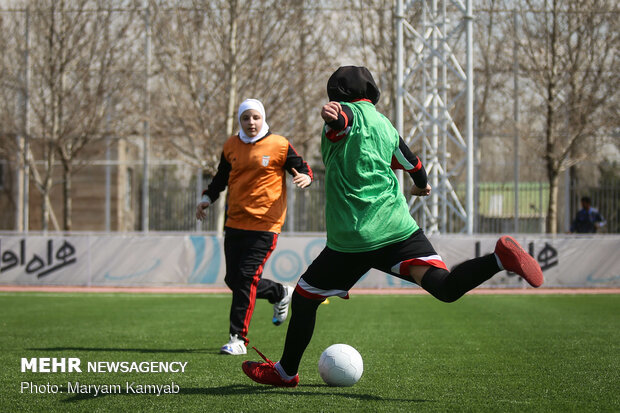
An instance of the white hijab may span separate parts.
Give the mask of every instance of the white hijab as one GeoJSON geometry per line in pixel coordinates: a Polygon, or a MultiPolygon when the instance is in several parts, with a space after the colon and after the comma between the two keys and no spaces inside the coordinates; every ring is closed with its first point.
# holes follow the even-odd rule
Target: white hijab
{"type": "Polygon", "coordinates": [[[239,136],[241,140],[245,143],[253,143],[259,140],[265,136],[269,132],[269,127],[266,121],[265,110],[262,103],[256,99],[245,99],[241,104],[238,110],[238,122],[240,127],[239,136]],[[262,127],[258,134],[254,137],[250,137],[245,134],[241,125],[241,115],[249,109],[253,109],[258,111],[261,115],[263,119],[262,127]]]}

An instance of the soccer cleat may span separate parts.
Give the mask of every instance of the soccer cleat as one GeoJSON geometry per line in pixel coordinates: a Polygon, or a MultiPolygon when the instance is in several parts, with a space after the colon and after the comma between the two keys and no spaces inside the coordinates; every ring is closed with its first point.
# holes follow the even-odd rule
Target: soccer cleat
{"type": "Polygon", "coordinates": [[[299,375],[297,374],[290,380],[283,379],[275,368],[275,364],[254,347],[253,348],[265,361],[265,363],[248,361],[243,362],[242,367],[244,372],[249,378],[258,383],[281,387],[296,387],[299,382],[299,375]]]}
{"type": "Polygon", "coordinates": [[[544,280],[543,274],[538,262],[521,247],[515,239],[509,236],[502,236],[497,242],[495,249],[495,253],[505,270],[513,272],[521,276],[533,287],[538,287],[542,285],[544,280]]]}
{"type": "Polygon", "coordinates": [[[284,286],[285,290],[285,294],[284,298],[280,301],[274,304],[274,312],[272,321],[274,325],[278,326],[284,322],[287,318],[290,304],[292,295],[294,291],[294,287],[290,286],[284,286]]]}
{"type": "Polygon", "coordinates": [[[230,340],[228,343],[221,347],[220,352],[221,354],[236,355],[243,355],[247,354],[247,349],[244,341],[236,335],[230,335],[230,340]]]}

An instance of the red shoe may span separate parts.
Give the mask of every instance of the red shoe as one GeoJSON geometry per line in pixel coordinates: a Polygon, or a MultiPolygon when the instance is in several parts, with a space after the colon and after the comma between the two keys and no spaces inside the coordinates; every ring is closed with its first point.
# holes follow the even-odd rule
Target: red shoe
{"type": "Polygon", "coordinates": [[[271,385],[279,387],[296,387],[299,382],[299,375],[297,374],[293,379],[287,380],[283,379],[275,368],[275,364],[254,347],[252,348],[266,361],[265,363],[248,361],[243,362],[242,367],[245,374],[254,381],[258,383],[271,385]]]}
{"type": "Polygon", "coordinates": [[[543,274],[538,262],[521,247],[515,239],[509,236],[502,236],[497,242],[495,249],[495,254],[497,255],[505,270],[513,272],[521,276],[533,287],[538,287],[542,285],[544,280],[543,274]]]}

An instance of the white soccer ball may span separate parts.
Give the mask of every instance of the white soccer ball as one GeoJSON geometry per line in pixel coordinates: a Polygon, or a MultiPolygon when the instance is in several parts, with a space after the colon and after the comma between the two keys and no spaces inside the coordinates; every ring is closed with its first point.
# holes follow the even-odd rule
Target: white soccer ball
{"type": "Polygon", "coordinates": [[[346,344],[335,344],[328,347],[322,354],[319,360],[318,369],[320,375],[327,385],[333,386],[346,387],[354,385],[361,378],[363,371],[363,361],[359,352],[354,348],[346,344]]]}

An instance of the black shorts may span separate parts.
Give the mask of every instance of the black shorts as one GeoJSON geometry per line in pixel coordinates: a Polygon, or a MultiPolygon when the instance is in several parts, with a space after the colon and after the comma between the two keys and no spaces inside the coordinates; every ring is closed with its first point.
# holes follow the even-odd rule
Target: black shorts
{"type": "Polygon", "coordinates": [[[339,252],[326,247],[310,265],[297,284],[296,291],[306,297],[316,299],[323,299],[330,296],[348,297],[348,290],[352,288],[359,279],[371,269],[374,268],[403,279],[413,282],[412,278],[409,274],[409,267],[415,265],[432,266],[447,269],[445,264],[436,252],[422,230],[417,230],[408,239],[371,251],[352,253],[339,252]]]}

